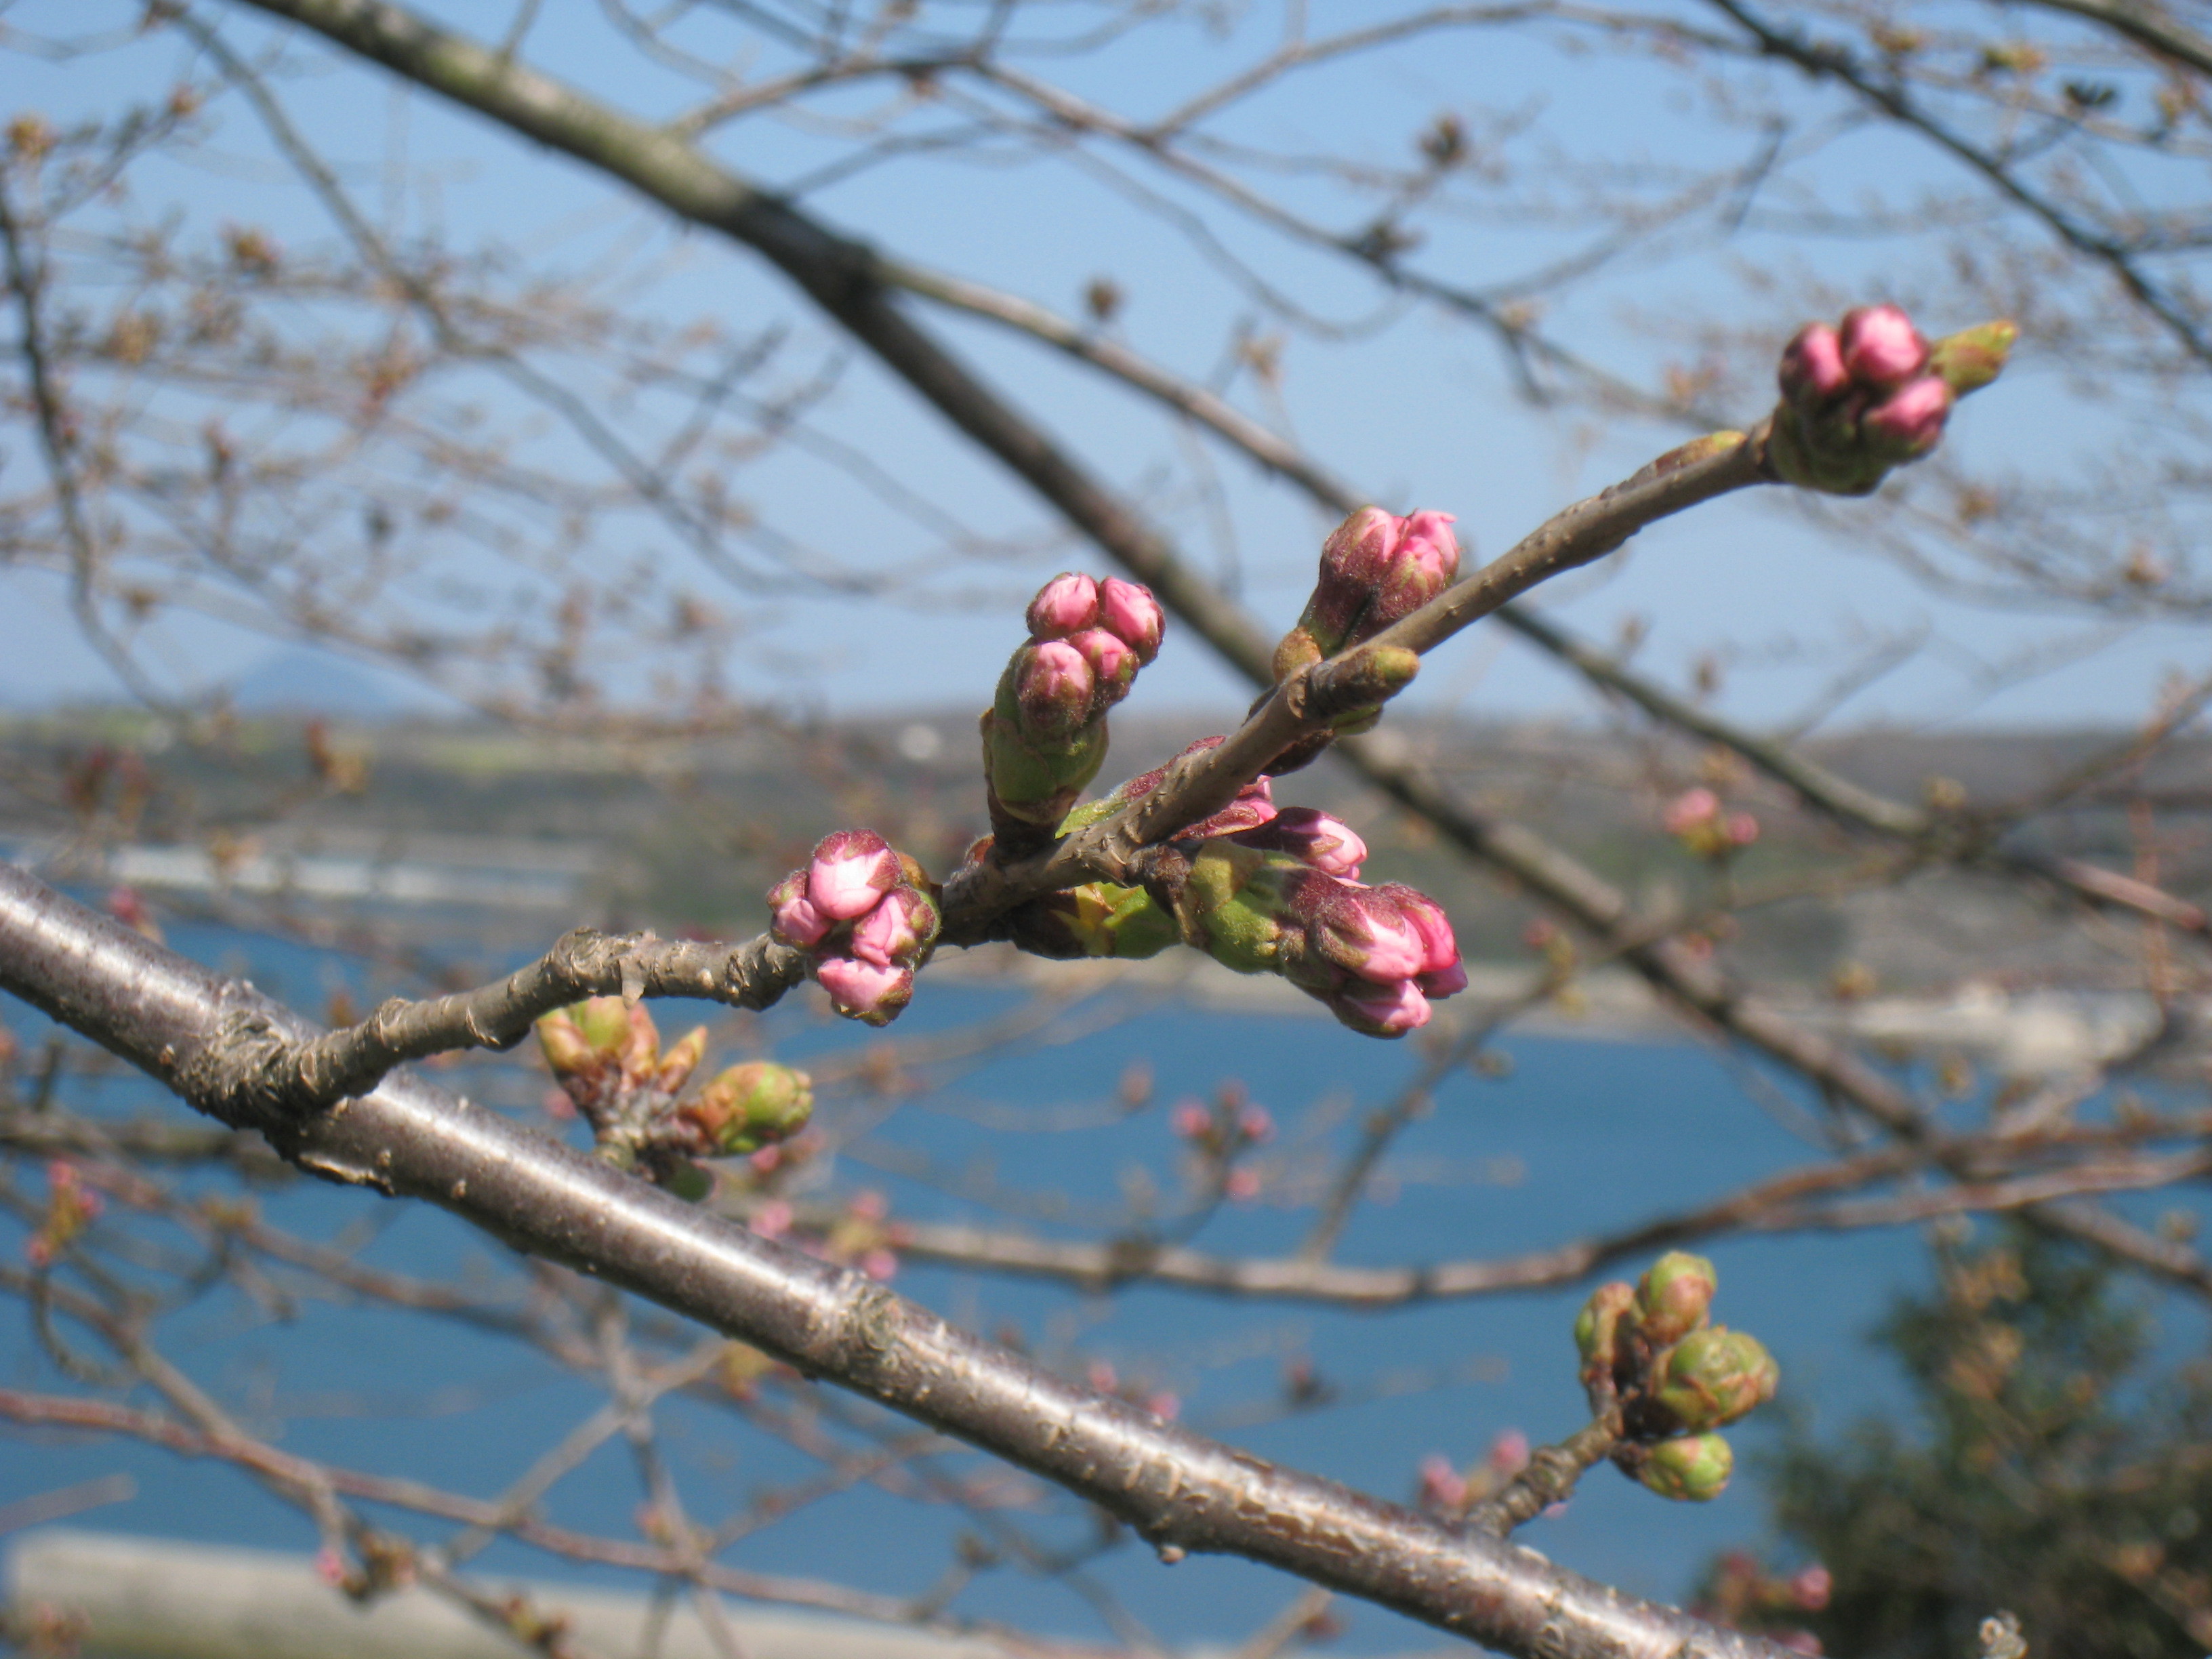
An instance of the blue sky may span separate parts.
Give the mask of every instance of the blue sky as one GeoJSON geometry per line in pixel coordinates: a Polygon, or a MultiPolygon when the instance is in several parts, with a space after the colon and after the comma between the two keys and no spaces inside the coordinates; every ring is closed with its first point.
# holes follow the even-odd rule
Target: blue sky
{"type": "MultiPolygon", "coordinates": [[[[1645,534],[1627,553],[1547,592],[1543,601],[1588,637],[1609,641],[1641,624],[1640,665],[1680,687],[1706,657],[1723,664],[1722,705],[1753,724],[1791,724],[1864,663],[1894,647],[1904,664],[1844,702],[1837,719],[2045,725],[2139,719],[2172,673],[2202,672],[2203,639],[2179,626],[2097,626],[2038,609],[1978,607],[1930,592],[1861,539],[1845,503],[1824,534],[1771,490],[1719,504],[1645,534]],[[2007,665],[2057,665],[1993,691],[2007,665]]],[[[1222,241],[1314,309],[1340,320],[1386,318],[1353,339],[1285,337],[1279,402],[1237,394],[1387,506],[1450,510],[1478,557],[1496,554],[1563,503],[1633,469],[1670,434],[1519,399],[1488,337],[1418,307],[1388,307],[1341,265],[1223,215],[1222,241]]],[[[688,232],[572,165],[301,43],[274,83],[293,114],[394,239],[516,246],[529,269],[575,270],[665,317],[713,315],[734,330],[788,324],[799,349],[836,356],[843,346],[748,252],[688,232]]],[[[1109,274],[1128,296],[1116,325],[1138,349],[1201,380],[1215,372],[1239,321],[1277,328],[1194,244],[1085,167],[1034,159],[1017,163],[906,161],[863,173],[811,198],[812,210],[896,252],[1073,312],[1091,278],[1109,274]]],[[[1743,152],[1753,135],[1716,126],[1682,106],[1683,83],[1627,55],[1562,52],[1522,34],[1490,34],[1351,61],[1239,112],[1239,138],[1399,162],[1421,123],[1449,106],[1471,125],[1523,117],[1579,170],[1684,170],[1743,152]]],[[[1247,601],[1279,627],[1296,615],[1324,521],[1301,497],[1159,421],[1142,402],[1063,360],[978,322],[916,313],[1168,527],[1201,568],[1233,573],[1247,601]],[[1188,488],[1194,449],[1218,492],[1212,506],[1188,488]]],[[[730,663],[731,684],[750,695],[837,713],[980,702],[1017,632],[1020,594],[1054,569],[1099,558],[1049,547],[946,585],[928,607],[881,612],[837,597],[723,595],[756,630],[730,663]]],[[[1745,262],[1771,258],[1786,275],[1759,301],[1775,317],[1808,314],[1820,282],[1870,295],[1913,275],[1913,250],[1808,244],[1752,233],[1712,252],[1654,245],[1553,307],[1547,325],[1644,384],[1693,352],[1686,322],[1741,303],[1745,262]]],[[[854,361],[814,422],[985,532],[1034,539],[1050,525],[1019,489],[869,363],[854,361]]],[[[289,249],[337,249],[337,238],[234,97],[199,158],[148,170],[134,211],[268,226],[289,249]]],[[[933,539],[805,454],[785,453],[748,470],[744,486],[763,520],[886,560],[929,557],[933,539]]],[[[1249,52],[1275,14],[1260,11],[1225,38],[1172,21],[1094,60],[1038,66],[1086,94],[1139,111],[1162,108],[1249,52]]],[[[17,702],[103,695],[114,682],[70,623],[58,582],[20,569],[0,574],[0,695],[17,702]]],[[[160,37],[59,63],[0,57],[0,105],[64,121],[161,92],[183,65],[181,42],[160,37]]],[[[1577,714],[1588,697],[1527,649],[1477,630],[1430,663],[1413,699],[1485,714],[1577,714]]],[[[537,63],[633,111],[672,113],[696,94],[615,38],[595,7],[550,5],[526,48],[537,63]]],[[[1970,458],[2065,465],[2080,436],[2063,386],[2031,355],[1956,419],[1953,443],[1970,458]]],[[[1429,269],[1474,284],[1506,279],[1585,240],[1535,214],[1500,212],[1441,228],[1422,255],[1429,269]]],[[[294,647],[222,622],[176,619],[143,640],[155,676],[184,691],[204,690],[294,647]]],[[[758,179],[802,179],[842,141],[799,125],[764,120],[716,137],[718,154],[758,179]]],[[[1201,646],[1175,634],[1136,695],[1152,708],[1242,707],[1242,694],[1201,646]]],[[[1838,191],[1948,182],[1927,158],[1874,134],[1821,163],[1838,191]]],[[[657,564],[686,556],[643,528],[593,556],[657,564]]],[[[242,10],[210,8],[242,49],[265,46],[272,35],[242,10]]],[[[449,4],[442,15],[481,34],[503,23],[504,7],[449,4]]],[[[50,0],[13,13],[17,27],[58,27],[69,8],[50,0]]],[[[1316,33],[1368,14],[1343,4],[1315,8],[1316,33]]],[[[617,692],[646,696],[641,670],[611,674],[617,692]]],[[[1325,191],[1293,179],[1285,194],[1323,210],[1325,191]]],[[[16,478],[32,457],[20,433],[6,447],[16,478]]]]}

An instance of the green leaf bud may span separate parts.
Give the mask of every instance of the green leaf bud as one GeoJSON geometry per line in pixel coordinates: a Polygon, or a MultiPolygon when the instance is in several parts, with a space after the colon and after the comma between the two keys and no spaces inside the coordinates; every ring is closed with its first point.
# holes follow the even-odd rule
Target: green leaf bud
{"type": "Polygon", "coordinates": [[[811,1116],[813,1101],[809,1074],[771,1061],[751,1061],[726,1069],[678,1109],[677,1116],[692,1129],[703,1156],[748,1155],[765,1146],[785,1140],[805,1127],[811,1116]]]}
{"type": "Polygon", "coordinates": [[[1717,1327],[1694,1331],[1660,1355],[1655,1365],[1654,1401],[1682,1429],[1696,1432],[1729,1425],[1772,1397],[1778,1384],[1778,1368],[1761,1344],[1748,1334],[1717,1327]]]}
{"type": "Polygon", "coordinates": [[[1955,395],[1962,397],[1992,383],[2004,368],[2019,331],[2016,325],[2008,320],[1995,320],[1954,333],[1934,343],[1929,353],[1929,369],[1946,382],[1955,395]]]}
{"type": "Polygon", "coordinates": [[[1679,1251],[1665,1255],[1645,1273],[1637,1287],[1636,1316],[1639,1329],[1655,1349],[1674,1344],[1705,1324],[1717,1285],[1717,1277],[1711,1261],[1700,1256],[1679,1251]]]}
{"type": "Polygon", "coordinates": [[[602,1057],[611,1058],[620,1053],[631,1036],[631,1010],[619,996],[590,999],[567,1010],[591,1048],[602,1057]]]}
{"type": "Polygon", "coordinates": [[[1653,1492],[1674,1501],[1706,1502],[1718,1497],[1725,1488],[1733,1470],[1733,1451],[1726,1440],[1717,1433],[1705,1434],[1662,1442],[1650,1449],[1637,1472],[1639,1481],[1653,1492]]]}

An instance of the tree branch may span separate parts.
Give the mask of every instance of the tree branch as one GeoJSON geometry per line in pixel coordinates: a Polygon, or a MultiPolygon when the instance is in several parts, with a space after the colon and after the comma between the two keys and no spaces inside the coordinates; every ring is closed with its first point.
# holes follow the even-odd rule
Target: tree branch
{"type": "Polygon", "coordinates": [[[1127,1522],[1162,1551],[1228,1553],[1265,1563],[1514,1654],[1674,1659],[1783,1659],[1784,1650],[1631,1598],[1494,1540],[1460,1537],[1430,1518],[1240,1452],[1059,1376],[948,1324],[856,1272],[802,1255],[404,1074],[325,1112],[285,1112],[285,1102],[189,1093],[222,1033],[244,1018],[288,1042],[313,1038],[313,1027],[240,981],[219,978],[12,868],[0,868],[0,985],[117,1053],[219,1117],[244,1105],[259,1115],[224,1121],[261,1129],[289,1159],[314,1174],[434,1202],[513,1244],[641,1296],[1054,1481],[1127,1522]]]}

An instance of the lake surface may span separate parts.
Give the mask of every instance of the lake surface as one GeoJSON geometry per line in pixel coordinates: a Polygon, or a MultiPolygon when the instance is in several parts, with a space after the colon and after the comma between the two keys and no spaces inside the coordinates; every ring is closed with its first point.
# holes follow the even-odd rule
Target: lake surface
{"type": "MultiPolygon", "coordinates": [[[[1326,1021],[1089,1002],[980,1054],[931,1060],[928,1047],[1018,1011],[1012,993],[930,984],[890,1035],[918,1087],[896,1106],[863,1090],[827,1091],[818,1121],[845,1145],[826,1170],[838,1189],[878,1188],[898,1216],[980,1220],[1059,1234],[1146,1183],[1175,1202],[1182,1149],[1168,1125],[1172,1105],[1235,1078],[1277,1121],[1258,1200],[1222,1207],[1193,1242],[1224,1254],[1292,1250],[1312,1216],[1279,1195],[1419,1067],[1414,1047],[1365,1041],[1326,1021]],[[1152,1103],[1132,1113],[1112,1103],[1132,1066],[1150,1068],[1152,1103]]],[[[1569,1326],[1587,1287],[1373,1312],[1227,1300],[1140,1285],[1105,1299],[1057,1285],[908,1263],[896,1288],[973,1327],[1017,1329],[1032,1350],[1074,1370],[1100,1362],[1177,1396],[1184,1419],[1270,1456],[1395,1498],[1410,1495],[1419,1460],[1434,1452],[1471,1462],[1504,1429],[1553,1440],[1582,1423],[1569,1326]],[[1285,1367],[1304,1357],[1339,1394],[1339,1404],[1284,1416],[1285,1367]]],[[[1699,1046],[1515,1036],[1498,1040],[1510,1074],[1454,1073],[1393,1151],[1377,1199],[1361,1208],[1337,1250],[1344,1261],[1397,1263],[1515,1253],[1684,1206],[1815,1156],[1787,1121],[1803,1110],[1790,1085],[1699,1046]]],[[[307,1303],[287,1322],[224,1293],[168,1320],[165,1351],[257,1428],[313,1456],[493,1496],[605,1397],[506,1340],[384,1310],[307,1303]]],[[[1897,1379],[1863,1339],[1898,1294],[1926,1280],[1917,1235],[1890,1231],[1727,1240],[1711,1248],[1723,1277],[1719,1317],[1767,1340],[1784,1369],[1783,1409],[1829,1428],[1902,1398],[1897,1379]]],[[[137,1496],[83,1515],[71,1525],[306,1551],[315,1543],[307,1522],[234,1471],[126,1443],[0,1431],[0,1504],[121,1470],[137,1478],[137,1496]]],[[[1525,1528],[1521,1540],[1578,1570],[1654,1596],[1678,1598],[1711,1551],[1764,1538],[1759,1483],[1747,1474],[1711,1505],[1669,1505],[1601,1468],[1564,1513],[1525,1528]]],[[[935,1581],[949,1555],[943,1514],[865,1486],[750,1536],[724,1555],[731,1564],[914,1592],[935,1581]]],[[[1096,1577],[1166,1642],[1237,1640],[1281,1607],[1297,1586],[1246,1563],[1196,1559],[1167,1569],[1127,1539],[1095,1565],[1096,1577]]],[[[438,1211],[301,1182],[264,1199],[269,1219],[314,1237],[346,1237],[368,1261],[422,1273],[507,1275],[499,1248],[438,1211]]],[[[711,1522],[758,1488],[805,1477],[819,1466],[722,1414],[681,1402],[665,1411],[667,1446],[695,1517],[711,1522]]],[[[218,929],[179,930],[172,944],[314,1012],[337,985],[374,994],[339,958],[218,929]]],[[[956,1606],[1074,1636],[1106,1633],[1089,1604],[1065,1587],[1008,1571],[984,1574],[956,1606]]],[[[545,1507],[552,1519],[629,1534],[641,1492],[629,1456],[611,1445],[559,1486],[545,1507]]],[[[868,1038],[797,1006],[732,1029],[792,1060],[829,1066],[868,1038]]],[[[0,1316],[0,1372],[12,1386],[62,1390],[65,1384],[12,1304],[0,1316]]],[[[1439,1638],[1376,1610],[1340,1604],[1349,1625],[1335,1651],[1435,1650],[1439,1638]]],[[[471,1095],[532,1109],[544,1078],[457,1073],[471,1095]]],[[[506,1544],[480,1559],[488,1570],[558,1577],[574,1569],[506,1544]]],[[[1735,1432],[1741,1464],[1773,1439],[1777,1407],[1735,1432]]],[[[153,1103],[146,1087],[126,1079],[100,1091],[104,1110],[153,1103]]],[[[2202,1322],[2172,1308],[2167,1341],[2201,1345],[2202,1322]]],[[[1090,1535],[1077,1512],[1045,1524],[1061,1543],[1090,1535]]],[[[41,1022],[11,1002],[4,1017],[27,1037],[41,1022]]],[[[21,1231],[6,1224],[0,1249],[20,1252],[21,1231]]],[[[660,1004],[671,1035],[689,1022],[660,1004]]]]}

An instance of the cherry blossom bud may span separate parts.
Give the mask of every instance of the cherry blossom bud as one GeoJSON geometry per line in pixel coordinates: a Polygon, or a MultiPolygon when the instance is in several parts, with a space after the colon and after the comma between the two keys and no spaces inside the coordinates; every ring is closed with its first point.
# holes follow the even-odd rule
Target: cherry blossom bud
{"type": "Polygon", "coordinates": [[[816,945],[830,929],[832,921],[817,909],[808,897],[808,872],[800,870],[792,872],[768,894],[771,914],[771,933],[778,941],[799,950],[816,945]]]}
{"type": "Polygon", "coordinates": [[[1224,1180],[1223,1189],[1224,1195],[1235,1202],[1248,1202],[1256,1198],[1261,1190],[1261,1180],[1258,1172],[1249,1168],[1241,1167],[1231,1170],[1224,1180]]]}
{"type": "Polygon", "coordinates": [[[883,1246],[874,1246],[863,1252],[856,1264],[863,1273],[871,1279],[879,1283],[888,1282],[896,1275],[900,1266],[898,1258],[893,1251],[883,1246]]]}
{"type": "Polygon", "coordinates": [[[809,1121],[814,1103],[808,1073],[769,1061],[752,1061],[732,1066],[718,1074],[693,1097],[678,1107],[677,1115],[697,1137],[701,1156],[720,1157],[749,1155],[798,1133],[809,1121]]]}
{"type": "Polygon", "coordinates": [[[1666,1253],[1647,1271],[1637,1286],[1635,1309],[1638,1329],[1655,1348],[1674,1344],[1704,1324],[1717,1286],[1717,1276],[1710,1261],[1687,1252],[1666,1253]]]}
{"type": "Polygon", "coordinates": [[[1761,1344],[1747,1334],[1715,1327],[1691,1332],[1656,1361],[1654,1399],[1682,1429],[1698,1432],[1732,1423],[1773,1396],[1778,1383],[1778,1369],[1761,1344]]]}
{"type": "Polygon", "coordinates": [[[1921,373],[1929,360],[1929,346],[1905,313],[1893,303],[1855,308],[1844,313],[1838,336],[1842,362],[1854,381],[1874,389],[1898,387],[1921,373]]]}
{"type": "Polygon", "coordinates": [[[1685,835],[1713,820],[1721,810],[1720,800],[1712,790],[1700,786],[1687,790],[1668,804],[1662,816],[1662,827],[1671,835],[1685,835]]]}
{"type": "Polygon", "coordinates": [[[882,966],[850,957],[831,957],[816,964],[815,977],[830,996],[837,1013],[878,1027],[889,1023],[911,1001],[915,975],[910,968],[882,966]]]}
{"type": "Polygon", "coordinates": [[[1709,1433],[1664,1441],[1651,1448],[1637,1473],[1641,1484],[1659,1495],[1674,1501],[1705,1502],[1718,1497],[1727,1486],[1733,1467],[1733,1452],[1726,1440],[1718,1434],[1709,1433]]]}
{"type": "Polygon", "coordinates": [[[1850,376],[1844,363],[1839,338],[1835,330],[1825,323],[1808,323],[1789,343],[1782,356],[1778,378],[1783,397],[1793,404],[1805,406],[1835,397],[1848,386],[1850,376]]]}
{"type": "Polygon", "coordinates": [[[1825,1565],[1814,1562],[1802,1569],[1788,1580],[1788,1587],[1793,1600],[1801,1610],[1816,1612],[1826,1608],[1832,1595],[1833,1577],[1825,1565]]]}
{"type": "Polygon", "coordinates": [[[1119,637],[1135,654],[1140,665],[1149,665],[1158,654],[1165,626],[1163,610],[1148,587],[1109,577],[1099,586],[1097,605],[1098,625],[1119,637]]]}
{"type": "Polygon", "coordinates": [[[1325,1000],[1341,1022],[1364,1034],[1393,1038],[1427,1024],[1431,1014],[1430,1005],[1413,980],[1404,979],[1384,984],[1351,983],[1325,1000]]]}
{"type": "Polygon", "coordinates": [[[1531,1448],[1527,1436],[1517,1430],[1508,1430],[1498,1434],[1493,1440],[1486,1458],[1489,1468],[1497,1476],[1510,1479],[1522,1472],[1530,1462],[1531,1448]]]}
{"type": "Polygon", "coordinates": [[[882,968],[912,963],[938,932],[939,916],[935,907],[926,896],[910,887],[902,886],[886,894],[855,927],[852,940],[852,953],[865,962],[882,968]]]}
{"type": "Polygon", "coordinates": [[[1378,626],[1403,618],[1443,592],[1457,574],[1461,552],[1453,532],[1454,515],[1432,510],[1419,511],[1401,521],[1383,571],[1378,573],[1380,598],[1369,620],[1378,626]]]}
{"type": "Polygon", "coordinates": [[[1440,1454],[1432,1454],[1422,1460],[1419,1468],[1419,1502],[1426,1508],[1452,1515],[1464,1507],[1468,1495],[1468,1483],[1450,1460],[1440,1454]]]}
{"type": "Polygon", "coordinates": [[[1259,1144],[1272,1139],[1275,1127],[1272,1115],[1263,1106],[1251,1105],[1244,1108],[1237,1119],[1237,1130],[1243,1139],[1250,1144],[1259,1144]]]}
{"type": "Polygon", "coordinates": [[[1097,625],[1100,615],[1101,590],[1098,584],[1088,574],[1065,572],[1045,585],[1030,602],[1026,617],[1030,634],[1036,640],[1062,638],[1097,625]]]}
{"type": "Polygon", "coordinates": [[[1442,1000],[1466,988],[1468,980],[1449,920],[1441,905],[1419,890],[1400,883],[1383,884],[1377,890],[1391,901],[1419,936],[1424,950],[1423,965],[1414,980],[1419,989],[1431,1000],[1442,1000]]]}
{"type": "Polygon", "coordinates": [[[881,836],[866,829],[836,831],[817,844],[807,872],[807,897],[818,914],[837,921],[851,921],[865,915],[900,880],[902,872],[897,856],[881,836]]]}
{"type": "Polygon", "coordinates": [[[1109,704],[1121,699],[1133,682],[1139,665],[1137,653],[1117,635],[1102,628],[1087,629],[1069,637],[1065,643],[1079,652],[1091,671],[1096,689],[1095,695],[1109,704]]]}
{"type": "Polygon", "coordinates": [[[1014,693],[1022,729],[1030,735],[1061,736],[1080,728],[1090,718],[1096,683],[1092,671],[1081,651],[1068,641],[1054,640],[1023,648],[1013,658],[1014,693]]]}
{"type": "Polygon", "coordinates": [[[1331,963],[1378,985],[1409,980],[1426,969],[1426,948],[1419,933],[1390,897],[1376,890],[1346,883],[1321,906],[1316,918],[1316,945],[1331,963]]]}
{"type": "Polygon", "coordinates": [[[1170,1115],[1170,1126],[1173,1133],[1181,1138],[1194,1140],[1203,1139],[1212,1132],[1212,1116],[1202,1103],[1193,1099],[1177,1103],[1170,1115]]]}
{"type": "Polygon", "coordinates": [[[1723,826],[1726,838],[1730,845],[1740,848],[1750,845],[1758,840],[1760,831],[1759,822],[1754,815],[1747,811],[1736,811],[1728,815],[1723,826]]]}
{"type": "Polygon", "coordinates": [[[1917,458],[1931,451],[1938,444],[1954,400],[1950,386],[1939,376],[1929,374],[1912,380],[1863,416],[1861,423],[1867,444],[1881,457],[1899,460],[1917,458]]]}
{"type": "Polygon", "coordinates": [[[1274,671],[1279,679],[1306,664],[1338,653],[1417,610],[1448,586],[1456,574],[1461,553],[1450,529],[1452,515],[1428,510],[1401,519],[1371,506],[1353,513],[1328,536],[1322,550],[1316,586],[1297,627],[1278,648],[1274,671]]]}
{"type": "MultiPolygon", "coordinates": [[[[1332,876],[1356,881],[1368,851],[1363,841],[1349,825],[1327,813],[1309,807],[1280,811],[1258,827],[1236,834],[1240,844],[1289,854],[1332,876]]],[[[1208,825],[1212,835],[1225,832],[1208,825]]]]}

